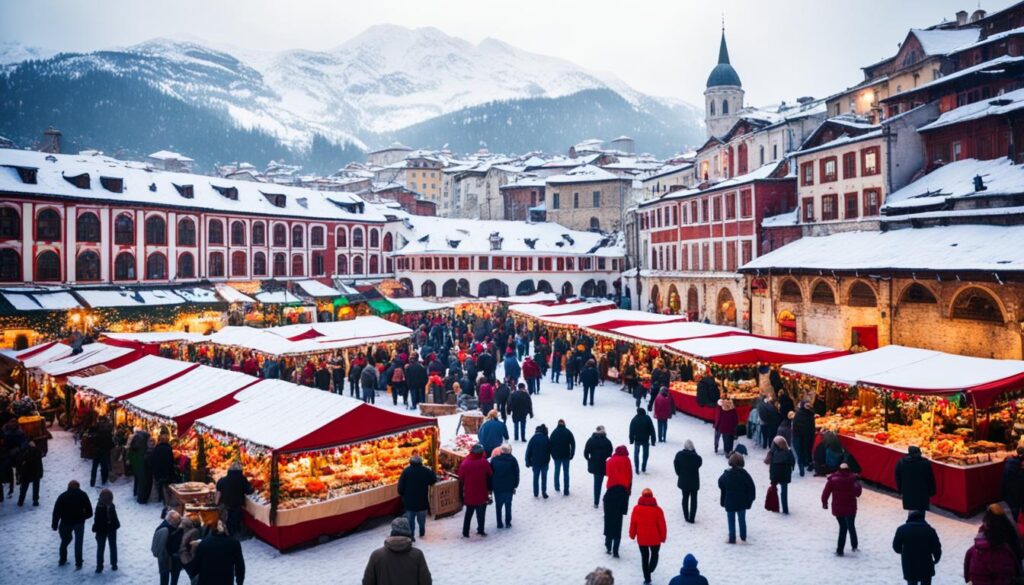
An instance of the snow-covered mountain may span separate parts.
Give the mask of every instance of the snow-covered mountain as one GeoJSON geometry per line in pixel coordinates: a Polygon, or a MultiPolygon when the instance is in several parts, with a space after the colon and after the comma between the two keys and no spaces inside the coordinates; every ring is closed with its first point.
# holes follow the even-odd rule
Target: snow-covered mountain
{"type": "MultiPolygon", "coordinates": [[[[610,90],[629,103],[637,115],[655,125],[678,129],[670,144],[638,145],[654,152],[675,151],[702,139],[701,111],[679,101],[654,98],[637,91],[610,75],[593,73],[565,60],[531,53],[490,38],[475,44],[431,28],[410,29],[392,25],[375,26],[333,49],[323,51],[293,50],[274,53],[215,46],[201,41],[156,39],[134,46],[80,54],[58,54],[48,63],[51,74],[73,78],[89,71],[101,71],[143,82],[189,104],[222,112],[241,127],[266,131],[293,147],[306,145],[316,133],[336,142],[352,142],[364,148],[380,145],[400,130],[448,114],[494,102],[539,98],[562,98],[586,90],[610,90]]],[[[18,47],[5,43],[0,52],[16,62],[18,47]]],[[[499,148],[501,137],[481,136],[482,140],[499,148]]],[[[27,59],[46,53],[24,51],[27,59]]]]}

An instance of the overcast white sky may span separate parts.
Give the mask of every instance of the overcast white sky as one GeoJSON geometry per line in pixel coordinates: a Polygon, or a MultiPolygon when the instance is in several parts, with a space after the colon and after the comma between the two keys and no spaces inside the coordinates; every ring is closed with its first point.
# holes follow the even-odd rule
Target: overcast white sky
{"type": "MultiPolygon", "coordinates": [[[[590,0],[383,0],[169,0],[161,2],[138,0],[0,0],[0,40],[60,50],[81,51],[135,44],[158,36],[196,38],[253,49],[326,49],[338,45],[372,25],[388,23],[412,27],[432,26],[475,43],[489,36],[530,51],[564,58],[593,70],[612,72],[639,90],[654,95],[677,97],[701,105],[706,76],[715,63],[723,12],[732,61],[742,79],[749,103],[756,105],[807,95],[822,97],[861,80],[860,67],[894,53],[910,27],[923,27],[954,18],[956,10],[976,10],[978,0],[719,0],[713,3],[690,0],[635,0],[610,2],[590,0]]],[[[1013,4],[1010,0],[981,0],[981,7],[991,12],[1013,4]]]]}

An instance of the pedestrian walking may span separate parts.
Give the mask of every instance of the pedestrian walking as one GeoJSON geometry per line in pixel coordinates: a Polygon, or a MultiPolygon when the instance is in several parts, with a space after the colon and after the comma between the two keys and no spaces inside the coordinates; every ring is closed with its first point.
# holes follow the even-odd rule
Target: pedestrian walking
{"type": "Polygon", "coordinates": [[[491,466],[485,457],[482,445],[477,444],[472,447],[469,455],[462,462],[459,467],[458,473],[460,481],[460,488],[463,502],[466,508],[462,533],[464,538],[469,538],[469,530],[474,514],[477,521],[477,535],[486,536],[484,528],[486,509],[488,502],[489,487],[493,473],[491,466]]]}
{"type": "Polygon", "coordinates": [[[408,406],[408,393],[407,378],[404,364],[400,362],[395,365],[391,375],[390,382],[393,402],[393,406],[397,406],[398,398],[400,395],[404,406],[408,406]]]}
{"type": "Polygon", "coordinates": [[[550,445],[551,455],[554,462],[554,488],[556,492],[562,492],[564,496],[569,496],[570,491],[569,482],[569,473],[570,461],[575,457],[576,444],[573,433],[568,429],[564,420],[560,418],[556,427],[550,434],[550,445]],[[562,482],[560,486],[560,470],[562,482]],[[565,490],[561,489],[563,485],[565,490]]]}
{"type": "Polygon", "coordinates": [[[629,459],[628,448],[624,445],[620,445],[615,448],[612,456],[608,458],[605,467],[605,474],[607,478],[606,485],[606,489],[610,490],[614,486],[619,485],[623,486],[629,494],[631,492],[633,473],[632,466],[629,459]]]}
{"type": "Polygon", "coordinates": [[[432,585],[432,577],[422,551],[414,547],[413,529],[406,518],[401,517],[392,520],[390,536],[384,541],[384,545],[371,553],[364,571],[362,585],[432,585]]]}
{"type": "Polygon", "coordinates": [[[217,481],[215,500],[218,505],[223,507],[227,511],[226,525],[229,535],[237,538],[241,535],[243,510],[247,496],[253,493],[254,489],[244,474],[241,462],[236,460],[231,463],[225,476],[217,481]]]}
{"type": "Polygon", "coordinates": [[[777,404],[769,397],[763,397],[758,404],[757,411],[762,425],[761,442],[762,449],[768,449],[770,441],[776,436],[777,430],[781,421],[781,415],[777,404]]]}
{"type": "Polygon", "coordinates": [[[511,387],[507,381],[503,381],[497,384],[494,394],[495,408],[498,412],[503,422],[507,422],[509,411],[508,404],[511,393],[511,387]]]}
{"type": "Polygon", "coordinates": [[[486,419],[480,427],[477,434],[479,441],[483,447],[485,454],[490,454],[503,443],[509,439],[509,435],[506,424],[498,419],[498,413],[494,410],[487,411],[486,419]]]}
{"type": "MultiPolygon", "coordinates": [[[[182,539],[179,551],[179,560],[183,570],[189,578],[190,582],[194,585],[198,582],[197,568],[195,562],[195,553],[197,548],[201,541],[202,527],[195,524],[189,517],[185,516],[182,520],[180,527],[182,531],[182,539]]],[[[343,386],[339,387],[343,394],[343,386]]]]}
{"type": "Polygon", "coordinates": [[[724,453],[727,458],[732,451],[734,442],[739,422],[738,415],[732,400],[727,398],[717,400],[714,426],[714,450],[716,454],[719,452],[719,440],[723,439],[724,453]]]}
{"type": "Polygon", "coordinates": [[[41,480],[44,473],[42,453],[35,441],[28,441],[24,447],[19,450],[15,456],[15,465],[19,486],[19,492],[17,504],[19,507],[23,506],[30,486],[32,490],[32,506],[39,507],[39,492],[41,480]]]}
{"type": "Polygon", "coordinates": [[[420,403],[425,400],[428,377],[427,371],[420,361],[417,353],[413,352],[410,357],[410,361],[405,370],[406,383],[409,389],[410,397],[410,409],[416,409],[420,403]]]}
{"type": "Polygon", "coordinates": [[[897,529],[893,542],[893,550],[901,556],[901,561],[903,576],[908,585],[930,585],[932,578],[935,574],[935,566],[940,561],[942,552],[941,545],[937,532],[926,522],[924,513],[920,511],[911,511],[906,522],[897,529]]]}
{"type": "Polygon", "coordinates": [[[378,383],[378,375],[377,370],[371,363],[361,369],[359,381],[362,392],[362,400],[366,403],[375,404],[376,387],[378,383]]]}
{"type": "Polygon", "coordinates": [[[745,515],[752,505],[756,498],[756,491],[754,483],[750,475],[744,468],[744,456],[734,451],[728,458],[729,468],[723,472],[718,481],[720,492],[720,505],[726,510],[729,535],[728,544],[736,544],[736,524],[739,523],[739,536],[742,541],[746,543],[747,533],[745,515]]]}
{"type": "Polygon", "coordinates": [[[93,453],[90,480],[90,486],[94,487],[96,483],[97,470],[99,469],[102,486],[107,484],[111,462],[111,452],[114,446],[113,435],[114,431],[113,426],[107,417],[100,417],[90,431],[92,442],[93,453]]]}
{"type": "Polygon", "coordinates": [[[129,442],[128,451],[128,457],[133,479],[133,496],[139,497],[139,492],[140,484],[144,483],[145,470],[144,464],[150,438],[149,433],[139,427],[135,427],[133,435],[129,442]]]}
{"type": "Polygon", "coordinates": [[[589,396],[589,405],[593,407],[596,388],[600,380],[600,374],[594,360],[590,359],[586,363],[579,375],[580,382],[583,390],[583,405],[587,406],[589,396]]]}
{"type": "Polygon", "coordinates": [[[113,571],[117,571],[117,541],[116,537],[120,524],[113,500],[113,493],[108,489],[104,488],[99,495],[93,518],[94,522],[92,528],[97,542],[96,565],[95,573],[102,573],[104,565],[104,549],[109,546],[110,567],[113,571]]]}
{"type": "Polygon", "coordinates": [[[158,441],[149,456],[152,476],[157,490],[158,499],[163,505],[162,515],[167,512],[170,496],[168,486],[176,480],[177,472],[175,464],[173,450],[170,444],[170,433],[163,428],[158,436],[158,441]]]}
{"type": "Polygon", "coordinates": [[[675,406],[667,387],[662,387],[653,402],[653,411],[654,417],[657,422],[657,436],[658,442],[666,443],[667,437],[668,420],[675,414],[675,406]]]}
{"type": "Polygon", "coordinates": [[[419,536],[424,538],[426,517],[429,506],[429,490],[437,481],[437,475],[432,469],[423,465],[422,457],[415,453],[410,459],[409,464],[400,475],[397,486],[397,490],[402,502],[410,531],[409,537],[414,541],[417,523],[419,527],[419,536]]]}
{"type": "Polygon", "coordinates": [[[587,463],[589,473],[593,475],[594,485],[594,509],[599,506],[601,497],[602,485],[605,475],[605,467],[607,459],[612,456],[613,446],[607,437],[604,426],[599,425],[586,443],[583,456],[587,463]]]}
{"type": "Polygon", "coordinates": [[[778,486],[779,498],[781,505],[781,513],[789,515],[788,500],[788,486],[792,478],[792,473],[796,463],[796,459],[785,438],[781,436],[776,436],[764,461],[769,465],[769,477],[772,486],[778,486]]]}
{"type": "Polygon", "coordinates": [[[482,373],[477,379],[476,387],[477,387],[478,404],[479,410],[483,413],[488,413],[494,408],[495,394],[495,387],[482,373]]]}
{"type": "Polygon", "coordinates": [[[637,474],[646,473],[650,447],[656,446],[656,432],[652,421],[643,407],[637,406],[637,413],[631,421],[629,428],[629,441],[634,447],[634,461],[635,471],[637,474]]]}
{"type": "Polygon", "coordinates": [[[513,351],[509,348],[503,361],[504,372],[505,378],[509,379],[513,384],[517,384],[521,374],[521,368],[513,351]]]}
{"type": "Polygon", "coordinates": [[[514,439],[526,442],[526,417],[533,418],[532,399],[526,389],[525,384],[520,383],[516,391],[512,393],[508,400],[508,408],[512,416],[514,431],[514,439]]]}
{"type": "MultiPolygon", "coordinates": [[[[182,569],[179,556],[181,543],[184,534],[181,526],[181,516],[176,510],[170,510],[154,533],[151,544],[151,551],[157,561],[160,578],[160,585],[176,585],[182,569]]],[[[218,521],[218,525],[224,524],[218,521]]]]}
{"type": "Polygon", "coordinates": [[[816,431],[815,415],[808,401],[800,401],[795,412],[792,425],[793,439],[792,445],[796,458],[800,477],[805,476],[805,470],[813,469],[812,453],[816,431]]]}
{"type": "Polygon", "coordinates": [[[80,570],[83,565],[83,550],[84,522],[93,516],[93,508],[88,496],[81,490],[79,482],[72,479],[68,484],[67,490],[58,496],[55,502],[52,514],[52,530],[57,531],[60,537],[59,560],[59,566],[67,565],[68,545],[74,540],[75,569],[80,570]]]}
{"type": "Polygon", "coordinates": [[[629,489],[623,485],[613,485],[607,490],[603,498],[604,508],[604,530],[606,554],[610,554],[615,558],[619,558],[619,549],[621,544],[623,520],[628,511],[629,497],[629,489]]]}
{"type": "Polygon", "coordinates": [[[535,394],[539,392],[540,381],[542,377],[541,369],[538,363],[533,360],[531,356],[526,356],[522,364],[521,369],[522,375],[526,382],[529,394],[535,394]]]}
{"type": "Polygon", "coordinates": [[[707,579],[701,575],[698,569],[698,562],[696,558],[693,554],[687,554],[684,559],[679,575],[675,576],[669,581],[668,585],[708,585],[707,579]]]}
{"type": "Polygon", "coordinates": [[[520,470],[518,462],[512,454],[512,446],[506,443],[498,448],[499,453],[491,458],[490,463],[493,471],[492,482],[492,488],[496,509],[497,529],[511,528],[511,509],[513,497],[520,481],[520,470]]]}
{"type": "Polygon", "coordinates": [[[684,448],[677,453],[674,460],[674,468],[678,479],[677,485],[682,494],[682,505],[684,520],[688,523],[694,524],[697,507],[697,497],[700,486],[699,470],[702,465],[702,457],[696,453],[694,445],[691,440],[687,439],[684,444],[684,448]]]}
{"type": "Polygon", "coordinates": [[[535,498],[542,496],[545,500],[549,497],[546,491],[548,470],[551,459],[551,446],[546,425],[542,424],[536,427],[535,433],[528,443],[524,458],[526,467],[533,469],[533,494],[535,498]]]}
{"type": "Polygon", "coordinates": [[[196,568],[199,583],[203,585],[242,585],[245,578],[245,566],[243,553],[239,542],[228,535],[226,526],[222,522],[218,522],[211,535],[203,539],[196,548],[194,563],[196,568]]]}
{"type": "Polygon", "coordinates": [[[839,470],[829,476],[821,496],[823,509],[828,509],[828,502],[831,495],[832,502],[832,513],[839,525],[839,533],[835,555],[843,556],[848,533],[853,553],[858,550],[858,540],[855,525],[855,519],[857,511],[857,500],[861,494],[862,488],[858,476],[850,471],[848,464],[842,463],[839,470]]]}
{"type": "Polygon", "coordinates": [[[919,447],[912,444],[908,449],[908,454],[899,461],[895,468],[895,479],[897,491],[902,495],[903,510],[917,510],[926,511],[930,509],[930,498],[936,494],[936,483],[930,461],[924,458],[919,447]]]}
{"type": "Polygon", "coordinates": [[[658,565],[660,548],[667,538],[667,529],[663,510],[659,507],[653,493],[649,488],[645,488],[631,514],[629,533],[630,538],[636,541],[639,547],[641,555],[641,562],[645,585],[650,585],[652,576],[658,565]]]}
{"type": "Polygon", "coordinates": [[[972,547],[966,552],[964,560],[964,580],[971,585],[995,585],[1012,584],[1021,574],[1020,561],[1017,550],[1018,540],[1015,530],[999,504],[991,504],[985,512],[981,528],[975,538],[972,547]]]}

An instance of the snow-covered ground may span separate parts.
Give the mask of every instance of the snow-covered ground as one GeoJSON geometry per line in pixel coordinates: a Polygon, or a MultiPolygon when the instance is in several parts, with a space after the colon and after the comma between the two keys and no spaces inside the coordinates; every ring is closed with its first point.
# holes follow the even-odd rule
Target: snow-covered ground
{"type": "MultiPolygon", "coordinates": [[[[633,505],[640,490],[649,486],[667,514],[668,536],[653,582],[665,584],[678,571],[685,553],[697,556],[703,574],[715,585],[747,582],[884,585],[902,583],[899,557],[891,549],[892,536],[905,517],[897,497],[869,488],[860,499],[857,525],[861,551],[840,558],[833,556],[837,527],[831,513],[822,509],[819,501],[824,479],[795,477],[789,493],[791,514],[787,517],[764,511],[762,502],[769,478],[762,450],[753,447],[746,464],[758,488],[758,499],[748,516],[748,544],[727,545],[725,514],[718,504],[717,478],[727,463],[712,453],[712,426],[678,413],[670,422],[667,442],[652,449],[648,473],[635,478],[633,505]],[[704,461],[696,525],[684,523],[671,459],[688,437],[693,440],[704,461]]],[[[416,543],[423,549],[436,584],[530,585],[580,582],[595,566],[611,567],[618,583],[642,583],[638,548],[625,536],[619,560],[604,555],[602,511],[592,508],[592,480],[582,456],[583,444],[597,425],[604,424],[614,445],[627,443],[629,421],[634,413],[633,400],[612,383],[598,388],[595,407],[581,407],[581,391],[545,382],[534,402],[535,417],[528,424],[530,434],[540,422],[553,429],[559,418],[564,418],[579,444],[571,471],[572,492],[568,498],[554,492],[549,475],[549,500],[532,498],[530,470],[523,469],[521,486],[513,503],[514,527],[510,530],[496,530],[493,505],[488,509],[486,537],[461,538],[462,515],[437,521],[428,520],[427,536],[416,543]]],[[[69,434],[57,431],[46,460],[40,508],[17,508],[10,498],[0,506],[3,545],[0,554],[0,583],[45,582],[59,583],[108,581],[129,584],[157,581],[157,567],[148,545],[159,520],[159,504],[139,505],[132,500],[130,482],[122,478],[113,488],[122,524],[119,536],[119,572],[94,575],[95,541],[86,529],[85,570],[75,575],[73,566],[57,567],[58,536],[49,529],[53,501],[71,478],[88,484],[89,463],[80,459],[69,434]]],[[[257,539],[243,542],[249,585],[294,582],[358,585],[368,556],[388,535],[388,519],[380,519],[347,536],[283,555],[257,539]]],[[[962,559],[973,538],[980,519],[963,520],[941,512],[931,512],[927,518],[939,532],[945,555],[937,570],[936,585],[962,583],[962,559]]],[[[441,428],[445,438],[453,436],[458,417],[444,417],[441,428]]],[[[522,461],[526,443],[514,443],[514,454],[522,461]]],[[[99,488],[85,488],[94,501],[99,488]]],[[[390,408],[390,398],[377,402],[390,408]]]]}

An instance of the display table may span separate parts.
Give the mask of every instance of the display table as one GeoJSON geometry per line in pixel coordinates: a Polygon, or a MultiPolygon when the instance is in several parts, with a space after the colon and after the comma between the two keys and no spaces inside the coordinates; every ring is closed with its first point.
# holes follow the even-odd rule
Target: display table
{"type": "MultiPolygon", "coordinates": [[[[688,393],[670,390],[670,394],[677,410],[684,413],[708,422],[715,422],[716,407],[702,406],[697,403],[696,396],[688,393]]],[[[752,408],[752,404],[746,401],[740,402],[734,400],[739,422],[745,424],[752,408]]]]}
{"type": "MultiPolygon", "coordinates": [[[[949,510],[961,516],[969,516],[1002,499],[1001,484],[1003,462],[992,462],[963,466],[931,461],[936,483],[936,495],[930,500],[933,505],[949,510]]],[[[906,455],[905,451],[882,445],[851,435],[839,434],[842,446],[853,456],[861,467],[861,478],[895,490],[895,466],[906,455]]]]}

